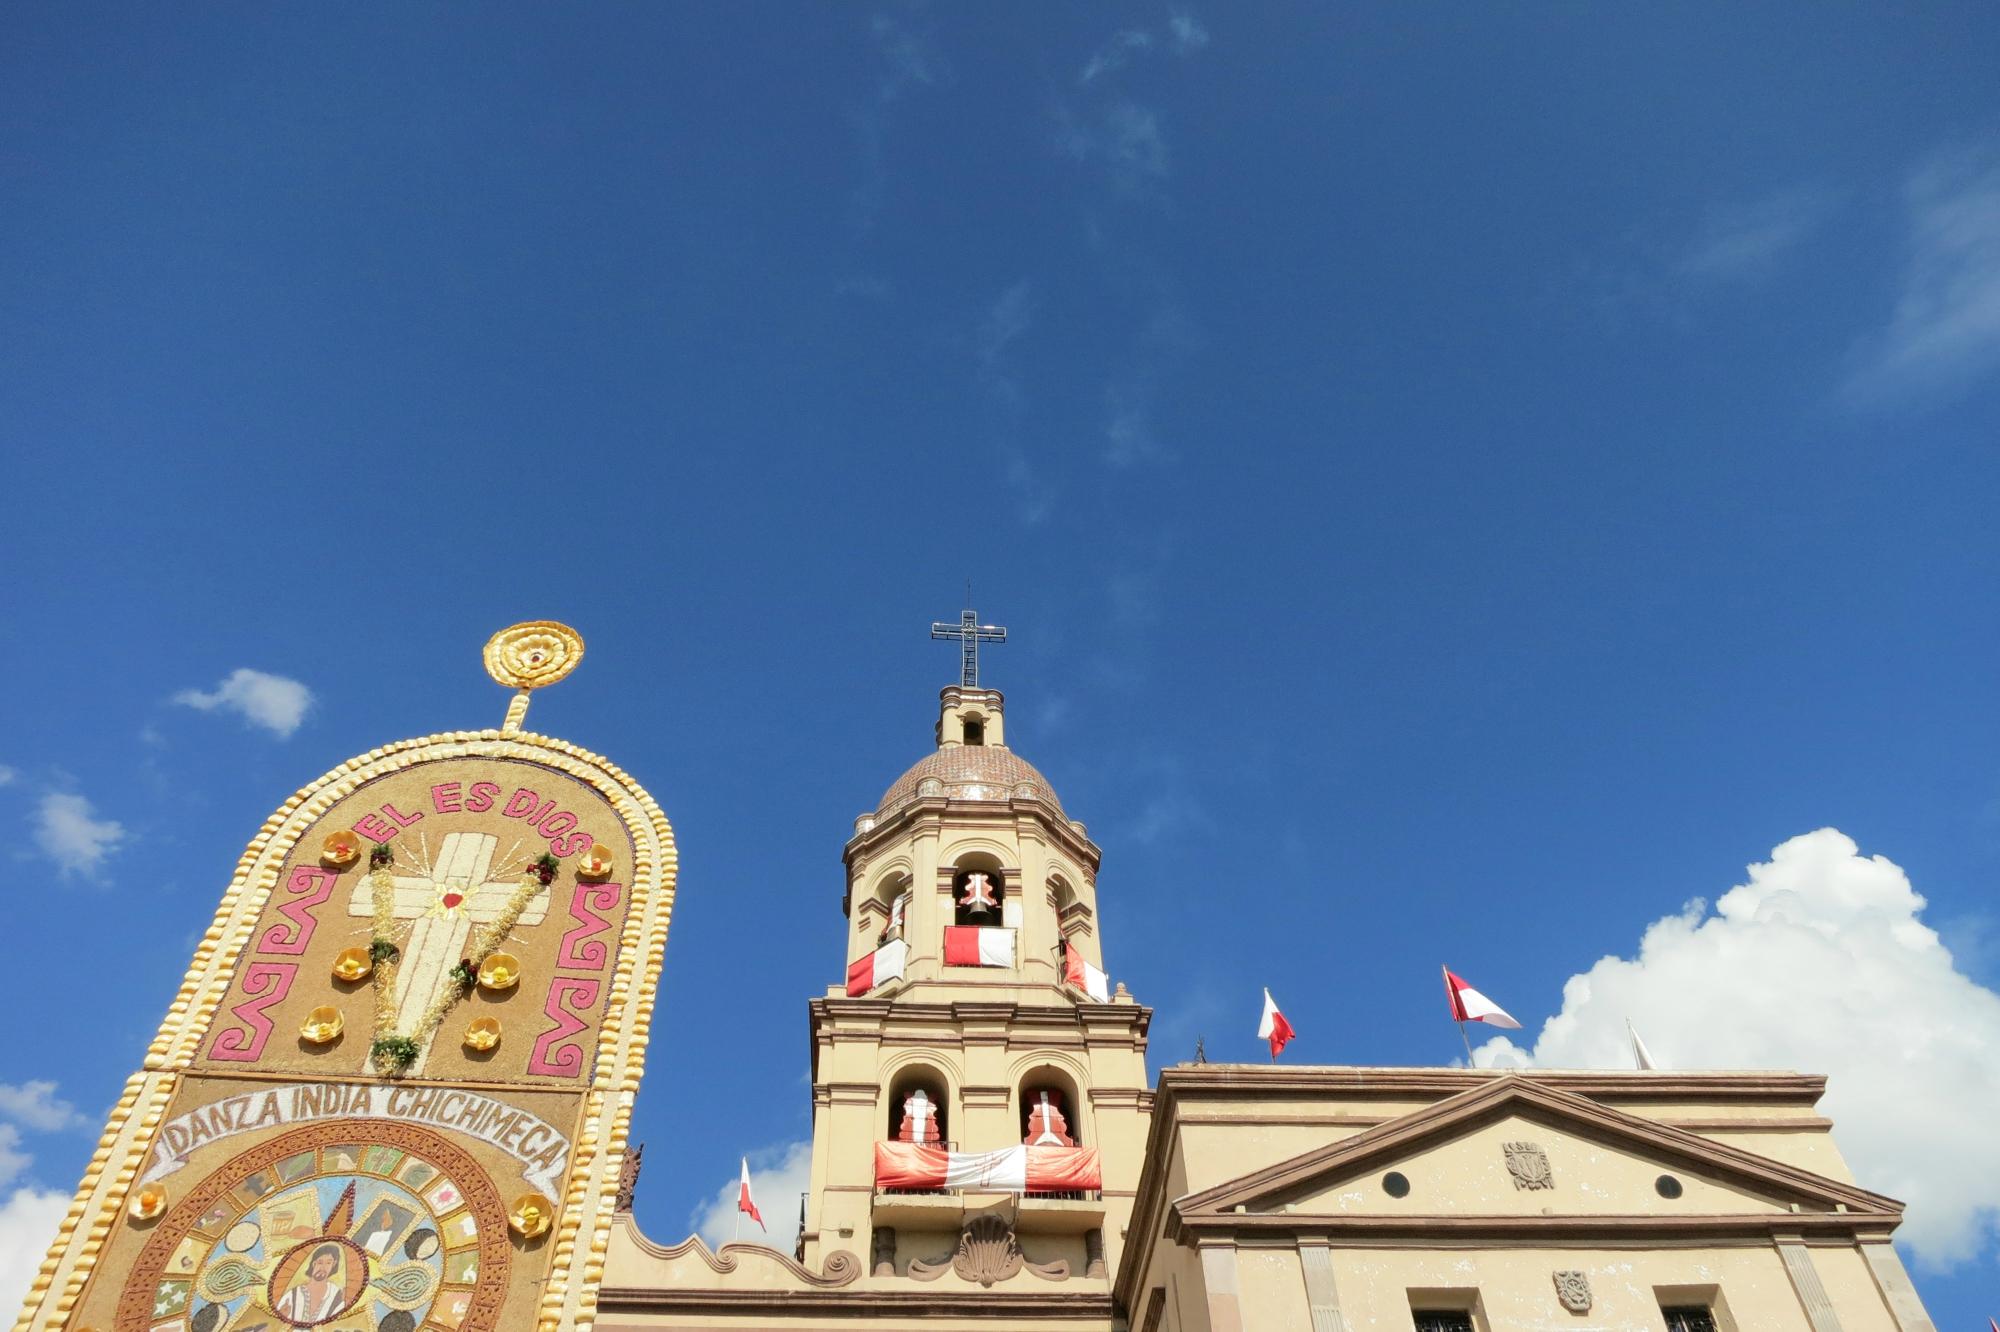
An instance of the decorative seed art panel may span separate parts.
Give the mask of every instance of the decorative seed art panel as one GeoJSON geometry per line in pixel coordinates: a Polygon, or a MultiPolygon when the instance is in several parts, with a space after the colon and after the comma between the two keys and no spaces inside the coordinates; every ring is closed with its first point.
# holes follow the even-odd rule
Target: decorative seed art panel
{"type": "Polygon", "coordinates": [[[589,1332],[671,914],[676,856],[668,821],[644,790],[601,756],[521,729],[532,691],[561,679],[581,660],[582,640],[565,626],[540,621],[503,630],[486,646],[488,673],[515,691],[502,729],[404,740],[350,760],[292,796],[249,844],[139,1071],[128,1081],[47,1258],[36,1273],[15,1332],[589,1332]]]}

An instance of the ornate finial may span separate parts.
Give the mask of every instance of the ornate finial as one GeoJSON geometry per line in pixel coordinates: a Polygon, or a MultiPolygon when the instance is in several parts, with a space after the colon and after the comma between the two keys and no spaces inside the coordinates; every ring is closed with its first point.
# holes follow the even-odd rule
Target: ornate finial
{"type": "Polygon", "coordinates": [[[511,733],[520,731],[532,690],[561,681],[577,666],[585,650],[582,637],[568,626],[552,621],[534,621],[515,624],[491,636],[484,648],[484,662],[489,675],[498,683],[519,690],[510,703],[502,731],[511,733]]]}
{"type": "Polygon", "coordinates": [[[614,1200],[614,1211],[628,1213],[634,1210],[635,1194],[641,1170],[644,1144],[638,1143],[630,1147],[621,1162],[614,1200]]]}
{"type": "Polygon", "coordinates": [[[934,622],[931,634],[932,640],[957,638],[961,644],[961,685],[967,688],[978,688],[978,646],[980,642],[1005,642],[1007,632],[1004,627],[978,624],[975,612],[969,608],[963,611],[959,623],[934,622]]]}
{"type": "Polygon", "coordinates": [[[1204,1036],[1198,1035],[1194,1061],[1197,1065],[1206,1063],[1204,1036]]]}

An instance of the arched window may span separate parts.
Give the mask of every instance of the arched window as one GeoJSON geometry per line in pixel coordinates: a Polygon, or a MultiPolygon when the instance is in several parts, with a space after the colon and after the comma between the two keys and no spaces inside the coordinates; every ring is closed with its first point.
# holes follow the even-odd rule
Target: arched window
{"type": "Polygon", "coordinates": [[[983,746],[985,742],[984,737],[984,718],[980,714],[968,713],[963,717],[962,726],[964,743],[968,746],[983,746]]]}
{"type": "Polygon", "coordinates": [[[959,862],[953,880],[953,924],[961,926],[1001,926],[1004,921],[1004,903],[1007,887],[1005,877],[996,860],[987,855],[969,855],[959,862]]]}
{"type": "Polygon", "coordinates": [[[900,873],[892,873],[884,876],[877,884],[872,895],[878,940],[882,942],[906,937],[907,912],[911,896],[909,875],[900,873]]]}
{"type": "Polygon", "coordinates": [[[1021,1080],[1018,1109],[1023,1144],[1031,1146],[1084,1146],[1078,1090],[1074,1078],[1054,1066],[1042,1066],[1028,1072],[1021,1080]]]}
{"type": "Polygon", "coordinates": [[[897,1071],[889,1086],[885,1131],[887,1140],[941,1146],[950,1144],[949,1086],[944,1076],[935,1069],[924,1065],[912,1065],[897,1071]]]}

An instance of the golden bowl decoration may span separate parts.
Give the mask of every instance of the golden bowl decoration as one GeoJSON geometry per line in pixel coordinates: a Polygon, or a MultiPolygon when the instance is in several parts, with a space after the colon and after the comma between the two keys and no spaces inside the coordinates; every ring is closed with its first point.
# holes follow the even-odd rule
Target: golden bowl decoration
{"type": "Polygon", "coordinates": [[[524,1239],[533,1239],[547,1232],[553,1223],[554,1204],[541,1194],[530,1193],[521,1196],[514,1201],[508,1217],[508,1223],[511,1230],[524,1239]]]}
{"type": "Polygon", "coordinates": [[[337,868],[344,868],[356,862],[361,856],[361,841],[353,830],[342,830],[330,834],[323,840],[321,857],[324,862],[337,868]]]}
{"type": "Polygon", "coordinates": [[[519,981],[521,974],[521,962],[512,953],[496,952],[489,955],[479,966],[477,976],[478,986],[491,991],[503,991],[513,988],[519,981]]]}
{"type": "Polygon", "coordinates": [[[344,1022],[338,1009],[332,1006],[320,1006],[312,1009],[301,1026],[300,1033],[305,1040],[314,1044],[327,1044],[339,1037],[344,1027],[344,1022]]]}
{"type": "Polygon", "coordinates": [[[469,1049],[483,1052],[495,1048],[501,1040],[502,1024],[498,1018],[484,1017],[473,1020],[468,1026],[463,1037],[463,1045],[469,1049]]]}
{"type": "Polygon", "coordinates": [[[134,1221],[152,1221],[164,1213],[168,1204],[168,1194],[164,1185],[157,1183],[147,1183],[139,1187],[132,1195],[128,1205],[128,1213],[134,1221]]]}
{"type": "Polygon", "coordinates": [[[579,877],[586,879],[603,879],[608,877],[616,867],[611,849],[603,844],[593,844],[579,863],[577,871],[579,877]]]}
{"type": "Polygon", "coordinates": [[[351,983],[366,979],[372,973],[374,965],[368,948],[356,946],[343,949],[336,957],[332,966],[332,975],[336,980],[351,983]]]}

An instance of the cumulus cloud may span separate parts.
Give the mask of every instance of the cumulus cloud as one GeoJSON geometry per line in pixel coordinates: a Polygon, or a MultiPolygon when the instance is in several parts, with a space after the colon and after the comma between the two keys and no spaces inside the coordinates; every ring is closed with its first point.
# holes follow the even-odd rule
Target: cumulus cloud
{"type": "Polygon", "coordinates": [[[71,1104],[56,1097],[57,1084],[47,1080],[32,1080],[19,1085],[0,1083],[0,1118],[12,1120],[37,1130],[52,1131],[79,1125],[84,1121],[71,1104]]]}
{"type": "Polygon", "coordinates": [[[1876,397],[1952,388],[2000,368],[2000,160],[1989,154],[1959,153],[1935,157],[1913,172],[1903,188],[1906,257],[1896,302],[1888,324],[1859,348],[1859,369],[1849,388],[1859,395],[1876,397]]]}
{"type": "Polygon", "coordinates": [[[237,713],[251,724],[265,728],[281,738],[287,738],[296,731],[313,703],[312,692],[300,681],[247,668],[239,668],[231,673],[214,691],[185,690],[175,695],[173,702],[203,711],[225,710],[237,713]]]}
{"type": "Polygon", "coordinates": [[[71,1202],[67,1194],[25,1187],[14,1191],[0,1206],[0,1305],[18,1309],[26,1300],[31,1284],[54,1238],[58,1224],[71,1202]]]}
{"type": "MultiPolygon", "coordinates": [[[[743,1241],[764,1244],[789,1254],[793,1250],[799,1230],[799,1196],[810,1188],[811,1142],[803,1141],[751,1153],[757,1158],[751,1171],[752,1196],[768,1229],[768,1236],[745,1216],[741,1233],[743,1241]]],[[[728,1242],[737,1234],[739,1178],[734,1173],[709,1202],[696,1208],[689,1222],[713,1250],[728,1242]]]]}
{"type": "Polygon", "coordinates": [[[1991,1183],[2000,1177],[2000,1139],[1990,1129],[2000,1090],[2000,997],[1959,970],[1951,953],[1921,918],[1925,902],[1899,867],[1881,855],[1865,856],[1845,834],[1827,827],[1783,842],[1710,909],[1699,899],[1648,927],[1633,958],[1607,957],[1565,984],[1563,1010],[1544,1025],[1530,1053],[1499,1037],[1478,1049],[1481,1066],[1632,1067],[1628,1017],[1665,1068],[1792,1068],[1830,1076],[1822,1108],[1835,1122],[1836,1140],[1860,1183],[1909,1203],[1900,1237],[1925,1265],[1943,1268],[1989,1249],[2000,1214],[1991,1183]]]}
{"type": "Polygon", "coordinates": [[[77,794],[51,792],[43,797],[38,807],[34,835],[38,847],[54,861],[63,876],[96,873],[126,835],[122,823],[94,818],[94,808],[88,799],[77,794]]]}

